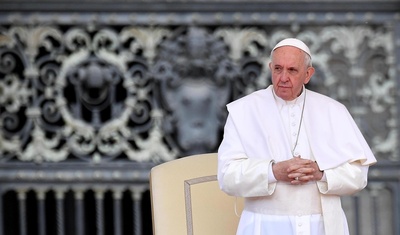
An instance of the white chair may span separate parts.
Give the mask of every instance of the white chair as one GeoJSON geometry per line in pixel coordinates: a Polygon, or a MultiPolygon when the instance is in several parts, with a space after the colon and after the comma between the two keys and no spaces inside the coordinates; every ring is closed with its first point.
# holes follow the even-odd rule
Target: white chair
{"type": "Polygon", "coordinates": [[[243,208],[243,199],[229,196],[220,190],[217,180],[217,154],[214,153],[190,156],[170,161],[159,165],[152,168],[150,175],[150,186],[153,226],[153,235],[235,235],[239,218],[237,214],[240,214],[243,208]]]}

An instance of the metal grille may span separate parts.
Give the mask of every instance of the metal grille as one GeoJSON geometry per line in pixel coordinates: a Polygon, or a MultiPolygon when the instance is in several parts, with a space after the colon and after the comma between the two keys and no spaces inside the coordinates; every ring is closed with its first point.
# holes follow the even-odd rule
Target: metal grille
{"type": "Polygon", "coordinates": [[[395,1],[363,1],[338,3],[329,1],[290,2],[290,10],[286,1],[235,1],[228,4],[220,1],[197,1],[185,3],[172,1],[159,2],[111,1],[85,1],[80,4],[69,4],[65,1],[45,1],[35,4],[29,1],[0,1],[0,235],[32,235],[151,234],[151,220],[147,189],[149,169],[156,164],[191,154],[217,151],[226,114],[224,104],[269,85],[268,59],[270,49],[281,37],[296,36],[307,42],[313,51],[316,73],[308,87],[339,100],[349,109],[378,159],[378,164],[372,168],[368,188],[354,196],[345,197],[342,202],[345,208],[352,234],[359,235],[400,234],[399,221],[400,206],[398,133],[400,116],[398,98],[400,43],[399,4],[395,1]]]}
{"type": "Polygon", "coordinates": [[[142,200],[143,194],[140,192],[133,192],[129,190],[121,191],[102,189],[92,189],[76,188],[65,191],[61,189],[55,191],[51,190],[46,192],[37,189],[17,188],[18,189],[7,191],[2,197],[4,221],[4,234],[12,235],[13,234],[27,235],[41,234],[39,235],[52,234],[56,235],[75,234],[79,235],[90,234],[95,234],[99,235],[110,234],[122,235],[123,234],[142,234],[142,200]]]}

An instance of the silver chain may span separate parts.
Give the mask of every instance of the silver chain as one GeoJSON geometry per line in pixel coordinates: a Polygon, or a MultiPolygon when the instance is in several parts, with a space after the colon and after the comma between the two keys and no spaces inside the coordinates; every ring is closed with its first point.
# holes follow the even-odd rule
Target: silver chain
{"type": "Polygon", "coordinates": [[[295,144],[292,150],[292,156],[295,157],[294,154],[294,152],[297,146],[300,134],[300,131],[302,123],[304,111],[305,104],[306,98],[306,91],[304,88],[304,97],[302,109],[301,114],[299,126],[297,133],[297,137],[295,143],[295,144]]]}

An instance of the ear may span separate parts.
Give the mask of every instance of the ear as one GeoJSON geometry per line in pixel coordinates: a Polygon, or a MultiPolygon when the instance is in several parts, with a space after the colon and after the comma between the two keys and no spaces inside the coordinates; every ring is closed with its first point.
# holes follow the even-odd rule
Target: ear
{"type": "Polygon", "coordinates": [[[304,84],[307,84],[309,82],[315,71],[316,70],[312,67],[308,67],[306,73],[306,79],[304,80],[304,84]]]}

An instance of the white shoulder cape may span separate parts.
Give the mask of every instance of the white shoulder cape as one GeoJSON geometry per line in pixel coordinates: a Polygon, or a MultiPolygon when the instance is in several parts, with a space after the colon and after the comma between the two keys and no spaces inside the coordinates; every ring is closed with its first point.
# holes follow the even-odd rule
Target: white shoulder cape
{"type": "MultiPolygon", "coordinates": [[[[328,97],[306,89],[306,100],[303,120],[307,133],[313,154],[321,170],[334,168],[344,163],[358,161],[363,165],[370,165],[377,162],[371,150],[359,129],[345,106],[338,102],[328,97]]],[[[278,109],[272,93],[272,85],[266,89],[260,90],[233,102],[227,105],[228,110],[231,117],[238,132],[246,155],[251,158],[259,158],[279,161],[288,160],[291,156],[290,146],[288,139],[285,135],[284,127],[279,115],[278,109]]]]}

